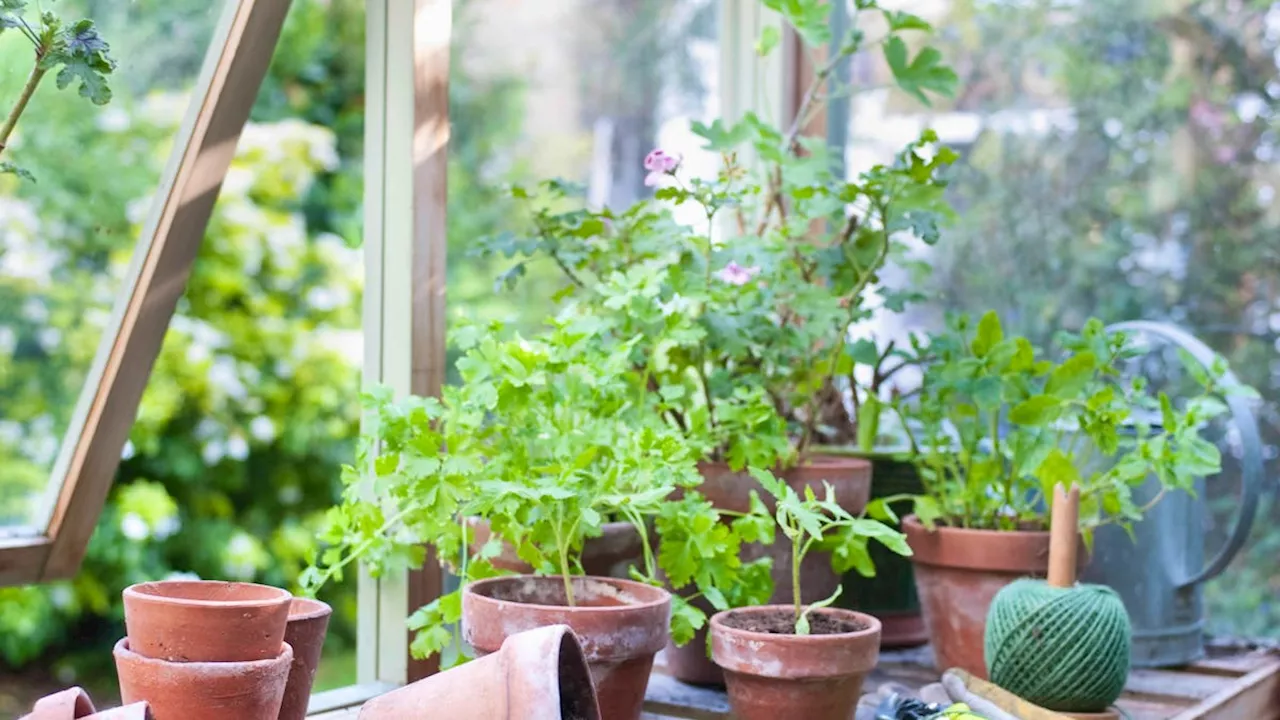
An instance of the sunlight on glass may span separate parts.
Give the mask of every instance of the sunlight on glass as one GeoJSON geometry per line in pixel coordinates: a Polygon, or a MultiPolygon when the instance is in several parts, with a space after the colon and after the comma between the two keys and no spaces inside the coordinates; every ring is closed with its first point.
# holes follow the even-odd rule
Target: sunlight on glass
{"type": "Polygon", "coordinates": [[[11,130],[0,153],[0,526],[39,526],[50,473],[125,275],[221,10],[222,2],[193,4],[143,0],[128,3],[79,0],[40,4],[3,0],[0,8],[0,118],[8,118],[0,132],[11,130]],[[37,42],[55,63],[34,73],[37,42]],[[165,28],[159,35],[138,28],[165,28]]]}

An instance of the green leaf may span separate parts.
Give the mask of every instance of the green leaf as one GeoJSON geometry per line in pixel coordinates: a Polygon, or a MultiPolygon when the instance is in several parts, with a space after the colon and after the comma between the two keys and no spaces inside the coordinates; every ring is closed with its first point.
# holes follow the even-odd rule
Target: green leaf
{"type": "Polygon", "coordinates": [[[1097,363],[1097,357],[1091,352],[1083,352],[1071,357],[1053,370],[1045,387],[1045,392],[1058,398],[1065,399],[1075,398],[1087,387],[1094,374],[1097,363]]]}
{"type": "Polygon", "coordinates": [[[931,24],[919,16],[905,11],[900,11],[882,10],[883,14],[889,25],[890,32],[896,32],[906,30],[919,30],[928,32],[934,30],[931,24]]]}
{"type": "Polygon", "coordinates": [[[842,593],[842,586],[838,585],[834,593],[826,599],[813,603],[804,609],[796,623],[796,635],[806,635],[810,634],[810,625],[808,621],[808,616],[812,611],[824,608],[830,606],[839,598],[842,593]]]}
{"type": "Polygon", "coordinates": [[[1009,412],[1009,421],[1021,425],[1044,426],[1058,419],[1061,413],[1062,402],[1057,398],[1047,395],[1038,395],[1027,399],[1012,408],[1009,412]]]}
{"type": "Polygon", "coordinates": [[[1067,455],[1060,448],[1054,448],[1036,470],[1035,475],[1041,482],[1041,488],[1046,499],[1053,497],[1053,488],[1058,485],[1068,489],[1073,485],[1081,484],[1081,477],[1078,470],[1067,455]]]}
{"type": "Polygon", "coordinates": [[[111,70],[93,58],[78,54],[64,57],[63,66],[56,77],[57,89],[64,89],[79,80],[79,94],[97,105],[104,105],[110,102],[112,94],[104,75],[111,70]]]}
{"type": "Polygon", "coordinates": [[[997,313],[993,311],[987,311],[979,321],[977,329],[977,333],[972,345],[973,354],[979,358],[983,358],[999,343],[1004,339],[1004,335],[1000,320],[997,313]]]}
{"type": "Polygon", "coordinates": [[[884,56],[899,87],[915,97],[926,105],[932,105],[925,90],[948,97],[953,95],[958,79],[955,71],[942,63],[941,53],[933,47],[926,47],[919,52],[914,59],[909,60],[907,44],[895,34],[884,43],[884,56]]]}
{"type": "Polygon", "coordinates": [[[781,38],[780,30],[774,25],[765,27],[756,43],[755,50],[758,55],[762,57],[768,56],[777,46],[780,42],[781,38]]]}
{"type": "Polygon", "coordinates": [[[10,162],[0,162],[0,175],[9,174],[14,175],[21,179],[35,183],[35,176],[25,169],[10,162]]]}

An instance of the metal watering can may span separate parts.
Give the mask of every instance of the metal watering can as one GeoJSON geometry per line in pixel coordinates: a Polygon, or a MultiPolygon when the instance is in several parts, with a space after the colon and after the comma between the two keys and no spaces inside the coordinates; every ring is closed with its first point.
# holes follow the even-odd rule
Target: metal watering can
{"type": "MultiPolygon", "coordinates": [[[[1229,537],[1217,555],[1206,564],[1203,529],[1207,513],[1205,502],[1206,479],[1197,480],[1195,495],[1180,491],[1166,493],[1133,528],[1133,538],[1121,527],[1107,526],[1095,531],[1093,556],[1080,581],[1108,585],[1120,595],[1130,616],[1133,630],[1132,665],[1136,667],[1176,666],[1192,662],[1204,655],[1204,617],[1201,585],[1224,571],[1248,538],[1257,507],[1263,470],[1259,432],[1247,398],[1227,397],[1227,402],[1243,453],[1239,512],[1229,537]]],[[[1183,349],[1208,369],[1215,357],[1213,351],[1195,337],[1171,325],[1149,322],[1130,322],[1113,325],[1107,329],[1154,336],[1183,349]]],[[[1154,499],[1160,487],[1154,476],[1134,492],[1134,500],[1140,507],[1154,499]]],[[[1230,373],[1221,380],[1225,384],[1239,384],[1230,373]]]]}

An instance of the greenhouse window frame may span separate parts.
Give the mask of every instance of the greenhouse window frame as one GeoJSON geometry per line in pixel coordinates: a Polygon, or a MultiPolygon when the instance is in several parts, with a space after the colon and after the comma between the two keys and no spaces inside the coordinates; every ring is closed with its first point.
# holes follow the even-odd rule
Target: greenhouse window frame
{"type": "Polygon", "coordinates": [[[111,317],[101,339],[51,473],[43,505],[32,526],[0,529],[0,586],[37,583],[70,578],[77,573],[106,500],[142,396],[179,298],[184,292],[223,181],[260,86],[265,77],[290,4],[289,0],[228,0],[215,31],[187,111],[111,317]]]}

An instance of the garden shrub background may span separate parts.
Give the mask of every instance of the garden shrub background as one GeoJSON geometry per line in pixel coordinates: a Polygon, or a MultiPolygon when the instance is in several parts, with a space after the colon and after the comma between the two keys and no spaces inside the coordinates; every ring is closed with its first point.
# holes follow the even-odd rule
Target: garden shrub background
{"type": "MultiPolygon", "coordinates": [[[[364,15],[362,0],[297,0],[147,392],[114,488],[77,579],[43,586],[0,589],[0,714],[19,712],[34,689],[60,684],[111,685],[110,644],[123,633],[118,592],[132,582],[183,573],[292,585],[311,548],[316,517],[336,499],[338,465],[348,459],[356,433],[360,321],[364,15]]],[[[962,222],[945,235],[934,281],[949,307],[999,309],[1018,331],[1039,339],[1095,313],[1110,321],[1140,316],[1177,321],[1214,344],[1269,401],[1263,412],[1270,478],[1276,477],[1280,372],[1280,244],[1276,240],[1276,49],[1280,15],[1270,2],[1094,0],[1053,16],[1045,0],[1009,4],[959,0],[938,24],[962,59],[959,109],[986,113],[1028,103],[1048,83],[1062,92],[1038,97],[1049,107],[1076,106],[1074,128],[1033,135],[988,130],[964,148],[953,189],[962,222]],[[1188,60],[1176,37],[1197,49],[1188,60]]],[[[191,51],[217,19],[206,0],[61,0],[62,11],[82,10],[98,20],[117,54],[131,64],[113,105],[97,111],[69,93],[43,88],[14,148],[40,180],[33,186],[0,176],[0,523],[25,516],[25,497],[46,483],[46,465],[72,407],[106,312],[164,163],[202,53],[191,51]],[[52,257],[46,302],[27,303],[31,280],[11,273],[14,261],[52,257]]],[[[453,126],[449,206],[450,303],[455,312],[536,319],[547,306],[550,284],[521,283],[523,295],[493,294],[494,267],[468,257],[471,240],[512,226],[515,212],[500,185],[529,174],[518,153],[523,111],[520,78],[471,76],[456,64],[451,91],[453,126]]],[[[1280,577],[1273,562],[1280,540],[1271,505],[1264,505],[1249,553],[1208,590],[1214,630],[1280,635],[1280,577]]],[[[350,682],[355,598],[350,583],[329,594],[337,609],[325,683],[350,682]]],[[[632,135],[654,133],[650,98],[631,109],[632,135]]],[[[0,68],[17,67],[21,48],[0,42],[0,68]]],[[[485,0],[466,0],[457,13],[465,48],[471,9],[485,0]]],[[[23,78],[0,70],[0,98],[9,98],[23,78]]],[[[615,0],[629,12],[676,0],[615,0]]],[[[678,37],[628,33],[632,37],[679,45],[678,37]]]]}

